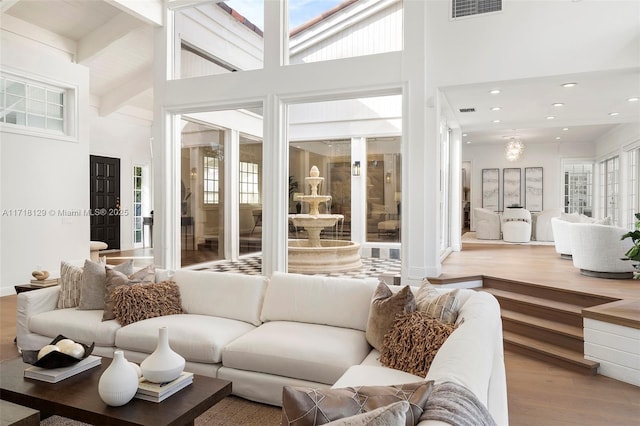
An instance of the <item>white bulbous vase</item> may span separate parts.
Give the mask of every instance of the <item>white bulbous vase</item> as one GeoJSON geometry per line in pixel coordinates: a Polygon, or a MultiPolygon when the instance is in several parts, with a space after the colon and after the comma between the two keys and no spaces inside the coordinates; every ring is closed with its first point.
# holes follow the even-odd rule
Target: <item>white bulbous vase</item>
{"type": "Polygon", "coordinates": [[[98,391],[101,398],[108,406],[121,406],[127,403],[133,398],[137,391],[139,383],[137,373],[124,356],[122,351],[118,350],[114,352],[114,356],[112,361],[108,368],[104,371],[99,380],[98,391]]]}
{"type": "Polygon", "coordinates": [[[153,353],[143,361],[140,365],[143,377],[147,380],[154,383],[162,383],[169,382],[177,378],[183,372],[185,365],[185,359],[171,349],[169,345],[168,327],[160,327],[157,347],[153,353]]]}

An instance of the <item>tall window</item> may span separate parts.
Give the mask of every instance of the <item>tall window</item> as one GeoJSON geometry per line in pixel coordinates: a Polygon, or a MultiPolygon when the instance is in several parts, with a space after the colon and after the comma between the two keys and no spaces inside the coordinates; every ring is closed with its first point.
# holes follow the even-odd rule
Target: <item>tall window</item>
{"type": "Polygon", "coordinates": [[[133,171],[133,199],[134,235],[133,240],[134,244],[143,243],[143,234],[142,229],[143,225],[142,214],[142,179],[143,170],[141,166],[134,166],[133,171]]]}
{"type": "Polygon", "coordinates": [[[240,162],[239,174],[240,174],[239,178],[240,190],[239,195],[241,204],[256,204],[260,202],[259,183],[259,167],[257,163],[240,162]]]}
{"type": "Polygon", "coordinates": [[[446,250],[450,245],[449,221],[450,215],[449,194],[450,180],[450,149],[451,129],[446,128],[441,132],[440,169],[440,210],[441,242],[440,247],[441,251],[446,250]]]}
{"type": "Polygon", "coordinates": [[[600,173],[600,213],[601,217],[611,216],[613,223],[618,225],[619,221],[619,157],[616,156],[603,161],[599,163],[600,173]]]}
{"type": "Polygon", "coordinates": [[[640,147],[627,152],[628,168],[628,174],[629,178],[627,192],[628,201],[627,210],[627,222],[626,227],[629,229],[634,229],[636,220],[634,215],[640,211],[640,196],[639,198],[640,172],[639,164],[640,156],[640,147]]]}
{"type": "Polygon", "coordinates": [[[66,101],[66,89],[28,81],[12,77],[0,76],[0,122],[13,126],[47,131],[52,133],[65,134],[66,101]]]}
{"type": "Polygon", "coordinates": [[[208,153],[205,153],[203,157],[203,184],[204,188],[203,193],[203,197],[204,204],[219,204],[219,182],[220,184],[219,175],[220,170],[219,167],[219,158],[212,152],[208,153]]]}
{"type": "Polygon", "coordinates": [[[590,162],[577,162],[563,165],[563,202],[564,212],[569,213],[577,213],[592,217],[593,211],[593,164],[590,162]]]}

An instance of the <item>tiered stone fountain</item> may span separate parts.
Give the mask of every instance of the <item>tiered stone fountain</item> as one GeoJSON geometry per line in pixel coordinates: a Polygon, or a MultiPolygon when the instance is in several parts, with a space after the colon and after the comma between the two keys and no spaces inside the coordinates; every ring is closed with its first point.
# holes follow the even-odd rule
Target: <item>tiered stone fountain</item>
{"type": "Polygon", "coordinates": [[[362,266],[359,254],[360,244],[350,241],[327,239],[320,239],[321,231],[326,228],[335,226],[338,221],[344,220],[344,216],[339,214],[319,214],[319,204],[331,200],[331,195],[318,195],[318,185],[325,180],[319,176],[319,169],[314,165],[310,171],[310,176],[305,178],[305,182],[310,185],[311,194],[299,196],[298,201],[309,204],[309,214],[293,214],[288,217],[296,228],[304,228],[307,233],[308,239],[290,239],[288,243],[288,272],[308,273],[319,272],[340,272],[358,269],[362,266]]]}

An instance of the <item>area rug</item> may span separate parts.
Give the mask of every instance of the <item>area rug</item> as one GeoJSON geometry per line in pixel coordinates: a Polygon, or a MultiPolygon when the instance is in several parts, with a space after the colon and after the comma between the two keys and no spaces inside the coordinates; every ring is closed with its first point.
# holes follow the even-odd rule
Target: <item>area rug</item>
{"type": "MultiPolygon", "coordinates": [[[[195,426],[279,426],[281,422],[281,408],[253,402],[235,396],[231,396],[222,400],[213,407],[194,420],[195,426]]],[[[52,416],[40,422],[40,426],[86,426],[88,424],[58,416],[52,416]]]]}
{"type": "Polygon", "coordinates": [[[495,244],[514,245],[536,245],[555,246],[554,242],[540,241],[532,241],[525,243],[518,243],[506,242],[503,240],[488,240],[478,239],[476,236],[476,232],[467,232],[462,235],[461,243],[466,244],[490,244],[497,245],[495,244]]]}

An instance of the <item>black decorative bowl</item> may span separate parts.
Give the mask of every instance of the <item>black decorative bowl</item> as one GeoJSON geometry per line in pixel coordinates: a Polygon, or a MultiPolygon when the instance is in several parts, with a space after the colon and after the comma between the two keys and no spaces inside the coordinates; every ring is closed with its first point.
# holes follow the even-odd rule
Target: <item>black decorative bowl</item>
{"type": "MultiPolygon", "coordinates": [[[[59,351],[54,351],[50,352],[38,360],[37,357],[39,350],[23,350],[22,353],[23,362],[42,368],[49,369],[67,367],[72,365],[89,356],[92,352],[95,346],[95,342],[89,346],[78,342],[85,350],[84,356],[81,358],[77,358],[59,351]]],[[[54,345],[61,340],[66,339],[66,337],[62,335],[58,335],[50,344],[54,345]]]]}

